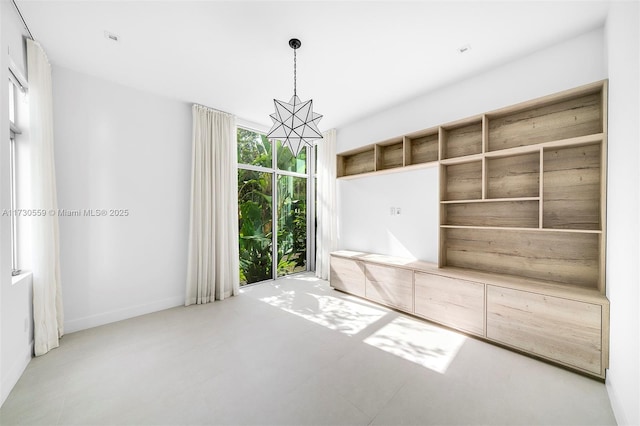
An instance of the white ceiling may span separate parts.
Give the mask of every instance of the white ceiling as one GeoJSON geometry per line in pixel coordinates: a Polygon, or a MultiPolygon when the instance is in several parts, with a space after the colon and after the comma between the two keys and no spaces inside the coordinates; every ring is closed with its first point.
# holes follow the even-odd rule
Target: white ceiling
{"type": "Polygon", "coordinates": [[[314,111],[324,115],[319,126],[322,130],[343,125],[416,96],[603,25],[608,9],[608,1],[513,1],[507,2],[461,1],[307,1],[285,2],[263,1],[100,1],[16,0],[35,38],[41,42],[53,64],[165,96],[230,112],[243,119],[270,127],[274,98],[288,101],[293,91],[293,52],[287,41],[294,36],[302,40],[302,46],[298,51],[298,94],[303,101],[313,97],[314,111]],[[121,39],[116,44],[104,37],[104,30],[117,34],[121,39]],[[459,55],[458,48],[468,43],[472,48],[467,52],[459,55]]]}

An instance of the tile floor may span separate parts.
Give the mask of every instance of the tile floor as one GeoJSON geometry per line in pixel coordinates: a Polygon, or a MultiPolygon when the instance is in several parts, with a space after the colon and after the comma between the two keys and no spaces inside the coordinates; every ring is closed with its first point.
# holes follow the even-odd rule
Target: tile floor
{"type": "Polygon", "coordinates": [[[207,305],[179,307],[63,336],[60,347],[32,361],[0,411],[0,424],[85,425],[175,425],[195,424],[324,425],[469,425],[473,424],[532,425],[603,425],[616,424],[603,383],[453,332],[332,290],[326,283],[307,274],[247,288],[237,297],[207,305]]]}

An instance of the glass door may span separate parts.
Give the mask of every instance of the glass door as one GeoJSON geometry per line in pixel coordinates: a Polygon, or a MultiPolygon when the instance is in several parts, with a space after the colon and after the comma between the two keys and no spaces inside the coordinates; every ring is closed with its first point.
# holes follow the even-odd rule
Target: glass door
{"type": "Polygon", "coordinates": [[[315,235],[309,231],[309,218],[311,213],[307,207],[308,193],[314,189],[309,189],[309,181],[307,150],[305,149],[296,157],[278,141],[273,150],[273,145],[264,134],[243,128],[238,128],[238,192],[240,279],[241,286],[309,270],[309,260],[310,241],[315,235]]]}

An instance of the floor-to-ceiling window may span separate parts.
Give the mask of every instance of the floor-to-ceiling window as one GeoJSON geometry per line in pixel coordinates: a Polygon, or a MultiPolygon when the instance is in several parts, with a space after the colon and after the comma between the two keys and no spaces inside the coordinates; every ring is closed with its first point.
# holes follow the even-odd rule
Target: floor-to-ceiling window
{"type": "Polygon", "coordinates": [[[238,127],[237,135],[238,147],[238,183],[240,278],[241,286],[312,269],[313,265],[310,261],[315,233],[309,229],[310,217],[314,217],[313,211],[313,203],[307,203],[314,188],[310,187],[309,178],[310,173],[307,149],[303,149],[297,157],[279,142],[271,143],[265,135],[255,131],[238,127]]]}

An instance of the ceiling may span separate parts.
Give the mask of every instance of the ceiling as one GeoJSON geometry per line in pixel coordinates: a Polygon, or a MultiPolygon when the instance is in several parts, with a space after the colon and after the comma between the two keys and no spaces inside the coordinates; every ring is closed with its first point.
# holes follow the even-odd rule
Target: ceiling
{"type": "Polygon", "coordinates": [[[408,1],[279,1],[100,1],[16,0],[33,35],[43,46],[53,64],[189,103],[198,103],[235,114],[239,118],[268,127],[271,123],[268,115],[274,112],[273,98],[288,101],[293,91],[293,52],[287,41],[294,36],[303,42],[297,53],[297,91],[301,100],[314,99],[314,111],[324,115],[319,126],[322,130],[341,126],[437,88],[491,68],[603,25],[608,11],[608,1],[408,1]],[[105,37],[105,31],[117,34],[119,41],[115,42],[105,37]],[[466,44],[471,48],[462,54],[457,50],[466,44]]]}

